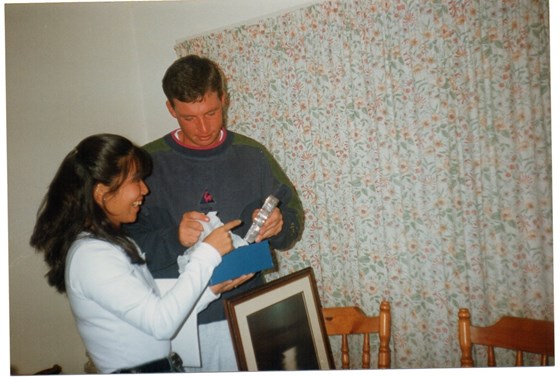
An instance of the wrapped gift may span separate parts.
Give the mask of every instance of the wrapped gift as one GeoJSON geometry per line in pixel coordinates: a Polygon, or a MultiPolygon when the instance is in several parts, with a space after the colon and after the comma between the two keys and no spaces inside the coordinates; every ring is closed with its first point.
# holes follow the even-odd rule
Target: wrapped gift
{"type": "Polygon", "coordinates": [[[270,247],[268,241],[261,242],[239,247],[222,257],[222,262],[215,269],[210,281],[210,286],[224,281],[233,279],[245,274],[257,272],[268,269],[273,268],[273,262],[270,247]]]}

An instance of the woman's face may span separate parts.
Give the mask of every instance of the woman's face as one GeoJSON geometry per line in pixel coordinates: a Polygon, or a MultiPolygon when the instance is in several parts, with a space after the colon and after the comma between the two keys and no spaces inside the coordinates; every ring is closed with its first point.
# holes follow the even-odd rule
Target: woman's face
{"type": "Polygon", "coordinates": [[[135,178],[135,171],[131,171],[129,175],[116,192],[109,193],[109,187],[101,183],[98,184],[94,193],[95,200],[99,204],[115,227],[119,227],[124,223],[131,223],[135,221],[143,201],[144,196],[148,194],[149,190],[143,180],[139,178],[135,178]]]}

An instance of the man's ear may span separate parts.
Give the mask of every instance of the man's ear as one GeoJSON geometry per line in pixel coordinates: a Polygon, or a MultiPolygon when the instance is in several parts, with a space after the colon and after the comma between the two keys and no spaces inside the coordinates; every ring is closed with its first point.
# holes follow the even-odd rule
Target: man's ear
{"type": "Polygon", "coordinates": [[[227,93],[224,92],[222,95],[221,102],[223,107],[226,108],[228,107],[230,103],[230,99],[227,93]]]}
{"type": "Polygon", "coordinates": [[[99,206],[103,207],[104,205],[105,196],[109,190],[108,186],[102,183],[97,183],[94,187],[93,196],[94,200],[99,206]]]}
{"type": "Polygon", "coordinates": [[[166,106],[170,114],[175,118],[177,118],[177,116],[172,103],[168,100],[166,102],[166,106]]]}

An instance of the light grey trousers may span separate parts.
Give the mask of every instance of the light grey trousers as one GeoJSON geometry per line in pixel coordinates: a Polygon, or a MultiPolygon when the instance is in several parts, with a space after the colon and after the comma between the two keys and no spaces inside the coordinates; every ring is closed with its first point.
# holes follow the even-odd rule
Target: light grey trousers
{"type": "Polygon", "coordinates": [[[199,343],[201,355],[201,367],[184,366],[185,372],[231,372],[238,371],[235,353],[227,321],[223,321],[215,322],[198,326],[199,338],[199,343]]]}

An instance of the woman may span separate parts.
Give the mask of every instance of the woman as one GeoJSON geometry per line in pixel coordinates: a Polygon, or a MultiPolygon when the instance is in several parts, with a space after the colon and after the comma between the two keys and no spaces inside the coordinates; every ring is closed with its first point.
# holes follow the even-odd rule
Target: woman
{"type": "Polygon", "coordinates": [[[48,282],[60,292],[67,294],[79,332],[94,363],[100,373],[131,372],[138,373],[182,371],[176,357],[171,357],[171,339],[191,312],[198,312],[224,292],[249,279],[249,275],[210,287],[206,287],[214,269],[221,261],[221,257],[233,249],[229,231],[239,225],[239,220],[232,221],[212,232],[191,255],[190,261],[172,289],[162,296],[147,268],[144,256],[133,241],[124,234],[121,225],[135,221],[144,197],[149,191],[143,180],[151,172],[151,159],[146,152],[121,136],[102,134],[87,137],[65,157],[49,188],[38,213],[38,217],[30,242],[33,247],[42,252],[50,269],[47,274],[48,282]]]}

